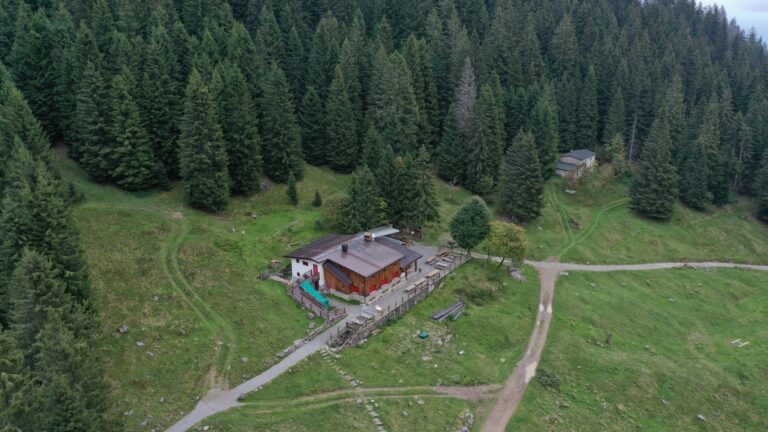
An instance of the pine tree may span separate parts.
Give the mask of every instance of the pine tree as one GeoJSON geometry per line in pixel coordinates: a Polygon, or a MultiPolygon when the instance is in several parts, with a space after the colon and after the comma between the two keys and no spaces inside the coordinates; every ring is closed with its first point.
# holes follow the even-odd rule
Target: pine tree
{"type": "Polygon", "coordinates": [[[0,413],[0,430],[13,430],[13,418],[15,417],[16,411],[20,409],[18,402],[18,395],[23,387],[28,378],[23,375],[22,366],[23,355],[21,351],[18,347],[14,338],[9,331],[3,329],[2,325],[0,325],[0,403],[4,408],[0,413]]]}
{"type": "Polygon", "coordinates": [[[384,200],[382,198],[375,178],[373,174],[367,166],[364,165],[357,170],[353,176],[349,186],[347,197],[342,204],[341,210],[343,223],[343,230],[350,233],[359,232],[369,228],[377,226],[384,222],[382,218],[385,208],[384,200]]]}
{"type": "Polygon", "coordinates": [[[111,172],[109,161],[109,157],[112,147],[107,130],[109,109],[106,88],[102,75],[90,61],[86,66],[83,77],[77,92],[75,118],[74,123],[77,134],[74,138],[74,155],[78,156],[82,166],[91,177],[98,181],[104,181],[110,178],[111,172]]]}
{"type": "Polygon", "coordinates": [[[0,131],[0,136],[5,136],[8,143],[13,142],[15,135],[20,138],[35,160],[40,160],[46,163],[50,162],[50,141],[40,123],[36,118],[23,95],[10,81],[5,82],[3,92],[6,96],[3,105],[0,109],[0,118],[4,123],[0,131]]]}
{"type": "Polygon", "coordinates": [[[322,100],[314,87],[310,85],[302,101],[302,105],[300,115],[302,136],[302,140],[304,159],[309,163],[316,166],[321,166],[327,163],[328,152],[325,145],[325,110],[322,100]]]}
{"type": "Polygon", "coordinates": [[[231,192],[236,194],[250,195],[259,191],[259,178],[262,166],[260,138],[258,134],[256,109],[244,76],[238,67],[228,62],[221,64],[218,85],[211,84],[211,90],[218,106],[218,116],[227,150],[228,162],[227,167],[231,182],[231,192]]]}
{"type": "Polygon", "coordinates": [[[541,174],[546,179],[550,178],[554,172],[554,166],[557,160],[558,156],[559,137],[558,133],[556,103],[554,99],[554,90],[549,86],[545,86],[541,92],[530,116],[530,130],[534,137],[537,147],[541,174]]]}
{"type": "Polygon", "coordinates": [[[448,110],[445,121],[438,159],[438,172],[441,178],[453,184],[463,181],[465,162],[463,157],[464,153],[458,120],[453,104],[448,110]]]}
{"type": "Polygon", "coordinates": [[[298,194],[297,190],[296,179],[292,172],[290,173],[287,182],[287,188],[286,193],[289,199],[289,202],[294,206],[298,204],[298,194]]]}
{"type": "Polygon", "coordinates": [[[284,73],[274,61],[270,66],[263,84],[263,94],[261,102],[262,124],[262,147],[265,173],[273,180],[280,182],[286,182],[292,172],[297,179],[301,179],[303,175],[301,163],[301,137],[294,110],[294,105],[287,80],[284,73]]]}
{"type": "Polygon", "coordinates": [[[361,164],[367,165],[375,175],[378,171],[383,158],[384,146],[380,136],[373,125],[368,122],[365,135],[363,141],[363,148],[361,158],[361,164]]]}
{"type": "Polygon", "coordinates": [[[358,159],[358,153],[355,116],[350,102],[344,77],[340,65],[335,68],[335,77],[329,90],[326,111],[326,118],[328,145],[327,144],[329,166],[336,171],[347,173],[353,170],[358,159]]]}
{"type": "Polygon", "coordinates": [[[707,164],[707,157],[705,148],[705,144],[702,140],[698,140],[691,145],[684,163],[680,178],[680,198],[683,203],[692,208],[700,211],[705,210],[712,197],[708,190],[708,184],[709,168],[707,164]]]}
{"type": "Polygon", "coordinates": [[[499,194],[502,208],[520,221],[530,221],[536,219],[541,213],[543,205],[544,181],[540,169],[534,136],[530,133],[521,131],[514,139],[507,151],[502,170],[499,194]]]}
{"type": "Polygon", "coordinates": [[[340,44],[340,28],[337,19],[330,12],[325,14],[318,24],[316,31],[312,40],[312,45],[308,62],[308,75],[310,82],[317,90],[324,101],[330,85],[334,77],[334,70],[339,58],[340,44]]]}
{"type": "Polygon", "coordinates": [[[285,54],[284,41],[273,11],[272,5],[267,1],[262,8],[259,17],[259,26],[256,35],[257,44],[265,55],[267,61],[273,61],[285,66],[282,62],[285,54]]]}
{"type": "Polygon", "coordinates": [[[192,206],[208,211],[219,211],[225,208],[229,197],[230,183],[227,167],[228,161],[226,149],[213,100],[199,73],[193,69],[187,86],[180,140],[180,164],[185,198],[192,206]]]}
{"type": "Polygon", "coordinates": [[[314,199],[313,197],[312,205],[315,207],[321,207],[323,203],[322,197],[321,196],[318,190],[315,190],[314,199]]]}
{"type": "Polygon", "coordinates": [[[155,156],[152,150],[148,135],[141,123],[138,107],[133,99],[131,91],[135,88],[136,83],[128,69],[124,68],[122,72],[113,79],[111,97],[111,112],[109,128],[109,135],[114,147],[112,160],[110,177],[114,179],[118,185],[128,190],[136,191],[148,189],[162,182],[165,177],[165,173],[155,156]]]}
{"type": "Polygon", "coordinates": [[[406,208],[403,223],[408,227],[417,228],[423,234],[424,227],[427,223],[439,221],[440,217],[438,209],[439,205],[435,194],[434,177],[429,162],[429,152],[422,146],[417,156],[409,166],[410,175],[407,177],[410,181],[406,188],[405,193],[409,205],[406,208]]]}
{"type": "Polygon", "coordinates": [[[469,252],[487,238],[490,232],[490,215],[486,205],[479,197],[473,197],[459,210],[450,223],[450,230],[452,238],[455,240],[458,246],[465,249],[469,252]]]}
{"type": "Polygon", "coordinates": [[[646,140],[638,169],[630,188],[631,205],[634,210],[647,217],[660,220],[668,220],[672,215],[678,194],[678,177],[675,167],[672,163],[670,151],[670,144],[669,126],[664,118],[660,117],[654,123],[646,140]]]}

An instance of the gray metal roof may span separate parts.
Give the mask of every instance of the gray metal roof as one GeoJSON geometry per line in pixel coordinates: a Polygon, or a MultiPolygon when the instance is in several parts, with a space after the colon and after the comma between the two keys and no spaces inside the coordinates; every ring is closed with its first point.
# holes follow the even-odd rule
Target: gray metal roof
{"type": "Polygon", "coordinates": [[[369,277],[386,267],[404,258],[405,254],[388,247],[382,245],[374,241],[366,241],[361,238],[356,238],[348,243],[348,251],[343,253],[341,247],[337,247],[325,254],[322,257],[348,269],[364,277],[369,277]]]}
{"type": "Polygon", "coordinates": [[[564,162],[558,162],[556,166],[556,170],[568,171],[572,171],[577,169],[577,165],[564,162]]]}
{"type": "Polygon", "coordinates": [[[404,268],[416,261],[423,256],[415,251],[405,246],[399,241],[395,239],[388,237],[378,237],[374,240],[378,242],[387,247],[404,254],[405,255],[400,261],[400,267],[404,268]]]}
{"type": "Polygon", "coordinates": [[[382,237],[391,235],[395,234],[399,232],[399,230],[395,228],[390,225],[391,226],[385,226],[374,228],[368,231],[370,233],[374,235],[374,237],[382,237]]]}
{"type": "Polygon", "coordinates": [[[285,257],[292,258],[309,259],[315,261],[320,262],[319,258],[330,250],[354,238],[354,235],[329,235],[306,245],[296,250],[285,255],[285,257]]]}
{"type": "Polygon", "coordinates": [[[585,160],[595,156],[595,153],[589,150],[583,149],[579,149],[577,150],[573,150],[570,152],[563,155],[564,156],[569,156],[579,160],[585,160]]]}

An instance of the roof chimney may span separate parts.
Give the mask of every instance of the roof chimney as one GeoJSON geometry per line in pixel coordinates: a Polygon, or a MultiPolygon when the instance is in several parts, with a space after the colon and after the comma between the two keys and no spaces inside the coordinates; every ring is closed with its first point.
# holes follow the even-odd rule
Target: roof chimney
{"type": "Polygon", "coordinates": [[[347,253],[348,251],[348,245],[349,244],[345,243],[341,245],[342,249],[342,253],[347,253]]]}
{"type": "Polygon", "coordinates": [[[364,240],[369,242],[373,241],[375,237],[373,233],[369,232],[365,232],[364,235],[364,240]]]}

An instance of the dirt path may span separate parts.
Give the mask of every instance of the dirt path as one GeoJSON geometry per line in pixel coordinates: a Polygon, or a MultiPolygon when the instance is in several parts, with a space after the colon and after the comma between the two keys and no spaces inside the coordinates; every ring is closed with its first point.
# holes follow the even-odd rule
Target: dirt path
{"type": "MultiPolygon", "coordinates": [[[[553,313],[553,306],[555,284],[561,272],[570,271],[604,272],[623,271],[646,271],[679,268],[720,268],[739,269],[757,271],[768,271],[768,265],[757,265],[716,262],[676,262],[612,265],[588,265],[567,263],[526,261],[526,263],[537,268],[540,275],[540,302],[535,326],[530,337],[527,349],[523,357],[517,364],[502,390],[496,403],[482,427],[482,432],[503,432],[514,413],[530,381],[534,376],[541,359],[553,313]]],[[[498,257],[488,257],[477,253],[476,257],[483,259],[488,258],[497,262],[502,259],[498,257]]]]}

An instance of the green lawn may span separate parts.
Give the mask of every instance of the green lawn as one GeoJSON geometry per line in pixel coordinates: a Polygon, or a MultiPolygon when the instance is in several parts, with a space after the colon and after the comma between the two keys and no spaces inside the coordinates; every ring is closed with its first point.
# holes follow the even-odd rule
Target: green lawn
{"type": "Polygon", "coordinates": [[[486,408],[480,403],[454,399],[440,398],[412,398],[384,399],[385,398],[375,399],[379,405],[377,409],[387,430],[395,432],[431,432],[458,431],[464,423],[464,415],[465,411],[472,413],[477,424],[478,410],[486,408]]]}
{"type": "Polygon", "coordinates": [[[754,219],[755,204],[743,198],[724,208],[712,208],[705,212],[696,212],[681,205],[677,205],[672,221],[656,222],[639,217],[629,209],[628,187],[597,172],[583,180],[581,189],[573,195],[564,192],[565,182],[558,178],[551,180],[546,189],[544,210],[541,217],[526,226],[530,242],[529,259],[542,259],[554,255],[564,262],[586,262],[612,264],[688,260],[714,260],[753,263],[768,263],[768,226],[754,219]]]}
{"type": "Polygon", "coordinates": [[[554,319],[538,375],[545,371],[558,376],[561,381],[560,389],[545,388],[537,379],[529,388],[508,430],[513,431],[609,431],[648,430],[757,431],[768,430],[768,369],[765,365],[768,358],[768,290],[768,274],[735,270],[699,270],[678,269],[654,272],[574,273],[559,280],[554,307],[554,319]],[[739,338],[751,343],[740,349],[729,342],[739,338]]]}
{"type": "Polygon", "coordinates": [[[354,431],[376,431],[375,425],[362,404],[345,402],[329,404],[306,408],[275,412],[265,412],[258,408],[249,406],[233,409],[210,418],[202,422],[202,426],[211,426],[211,431],[242,432],[325,432],[354,431]]]}

